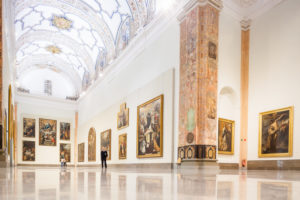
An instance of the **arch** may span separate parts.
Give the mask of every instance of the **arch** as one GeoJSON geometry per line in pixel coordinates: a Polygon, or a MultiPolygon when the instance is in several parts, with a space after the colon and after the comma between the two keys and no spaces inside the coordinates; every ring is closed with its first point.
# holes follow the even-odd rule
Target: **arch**
{"type": "Polygon", "coordinates": [[[84,60],[87,67],[90,72],[90,73],[94,74],[94,67],[93,61],[89,54],[88,54],[84,48],[84,47],[79,44],[74,40],[58,32],[42,31],[34,31],[36,32],[28,33],[28,32],[24,34],[17,40],[16,45],[16,54],[22,46],[28,43],[36,42],[37,40],[51,42],[58,44],[61,44],[70,48],[71,49],[76,49],[78,55],[81,55],[82,59],[84,60]]]}
{"type": "Polygon", "coordinates": [[[105,46],[108,51],[108,58],[114,58],[115,54],[115,46],[113,36],[110,30],[110,29],[103,19],[96,14],[89,6],[82,2],[78,0],[75,4],[65,2],[57,0],[25,0],[27,1],[20,0],[15,3],[15,11],[16,15],[26,8],[41,5],[58,8],[59,9],[63,8],[65,10],[81,18],[86,20],[98,33],[104,39],[102,39],[105,46]]]}

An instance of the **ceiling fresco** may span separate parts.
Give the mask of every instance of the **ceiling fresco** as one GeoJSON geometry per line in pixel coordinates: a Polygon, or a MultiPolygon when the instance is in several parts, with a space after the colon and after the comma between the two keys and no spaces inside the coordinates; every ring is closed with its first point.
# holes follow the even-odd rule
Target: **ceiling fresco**
{"type": "Polygon", "coordinates": [[[97,79],[99,75],[111,63],[138,33],[143,28],[150,23],[154,16],[156,11],[156,7],[155,0],[25,0],[17,0],[13,1],[15,12],[16,64],[17,68],[16,77],[22,87],[22,80],[31,80],[25,76],[30,76],[32,70],[50,69],[71,82],[74,87],[74,96],[78,96],[83,91],[87,89],[93,80],[97,79]]]}

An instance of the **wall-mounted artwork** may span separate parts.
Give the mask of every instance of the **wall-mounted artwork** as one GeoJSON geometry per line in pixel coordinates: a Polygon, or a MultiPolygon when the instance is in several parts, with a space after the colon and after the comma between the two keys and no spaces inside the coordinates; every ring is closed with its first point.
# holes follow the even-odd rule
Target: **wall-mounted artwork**
{"type": "Polygon", "coordinates": [[[56,146],[57,134],[57,122],[56,120],[44,119],[39,119],[39,145],[48,146],[56,146]]]}
{"type": "Polygon", "coordinates": [[[91,127],[93,128],[90,128],[88,138],[88,159],[89,163],[91,161],[96,161],[96,132],[95,128],[91,127]]]}
{"type": "Polygon", "coordinates": [[[126,159],[127,157],[127,134],[121,134],[123,135],[119,135],[119,159],[126,159]]]}
{"type": "Polygon", "coordinates": [[[29,137],[34,138],[35,136],[35,119],[25,118],[23,118],[23,137],[29,137]]]}
{"type": "Polygon", "coordinates": [[[82,144],[78,144],[78,162],[84,162],[84,143],[80,143],[82,144]]]}
{"type": "Polygon", "coordinates": [[[61,140],[65,140],[69,141],[70,139],[70,123],[60,122],[60,138],[61,140]]]}
{"type": "Polygon", "coordinates": [[[137,158],[158,157],[163,157],[163,95],[161,95],[137,107],[137,158]]]}
{"type": "Polygon", "coordinates": [[[212,43],[214,42],[209,42],[208,47],[209,54],[209,58],[216,59],[217,57],[217,48],[216,44],[212,43]]]}
{"type": "Polygon", "coordinates": [[[125,128],[129,126],[129,108],[126,107],[126,103],[123,103],[120,107],[120,111],[117,116],[117,126],[118,130],[125,128]]]}
{"type": "Polygon", "coordinates": [[[65,144],[61,143],[60,146],[60,160],[58,161],[61,161],[61,159],[65,159],[66,162],[71,162],[71,144],[65,144]]]}
{"type": "Polygon", "coordinates": [[[266,112],[260,113],[259,141],[259,157],[281,157],[292,156],[293,138],[293,107],[285,108],[266,112]]]}
{"type": "Polygon", "coordinates": [[[234,154],[234,134],[235,122],[230,120],[219,118],[218,129],[218,153],[221,154],[234,154]]]}
{"type": "Polygon", "coordinates": [[[23,161],[35,161],[35,142],[33,141],[23,141],[23,161]]]}
{"type": "Polygon", "coordinates": [[[108,154],[107,160],[111,160],[111,129],[107,130],[101,133],[101,142],[100,140],[101,146],[101,150],[106,150],[108,154]]]}

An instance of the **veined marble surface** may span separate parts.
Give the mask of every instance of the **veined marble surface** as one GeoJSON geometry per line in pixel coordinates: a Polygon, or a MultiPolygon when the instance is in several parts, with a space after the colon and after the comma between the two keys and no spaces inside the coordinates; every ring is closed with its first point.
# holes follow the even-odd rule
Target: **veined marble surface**
{"type": "Polygon", "coordinates": [[[130,200],[139,199],[143,200],[152,199],[156,200],[161,199],[179,200],[200,199],[225,199],[252,200],[256,199],[265,200],[298,200],[300,197],[300,171],[264,171],[212,170],[203,170],[187,169],[171,170],[163,169],[159,170],[153,169],[112,169],[102,170],[98,168],[63,168],[31,167],[16,167],[14,168],[0,168],[0,200],[7,200],[11,199],[22,200],[48,200],[56,199],[60,200],[105,199],[115,199],[130,200]]]}

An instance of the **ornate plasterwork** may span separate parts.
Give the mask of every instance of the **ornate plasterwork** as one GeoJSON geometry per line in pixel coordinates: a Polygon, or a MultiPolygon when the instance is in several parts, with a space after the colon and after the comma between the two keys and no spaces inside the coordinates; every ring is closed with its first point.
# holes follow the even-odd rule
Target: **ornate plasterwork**
{"type": "Polygon", "coordinates": [[[46,50],[52,53],[53,54],[60,54],[62,52],[60,48],[56,46],[52,45],[49,46],[48,47],[47,45],[46,50]]]}
{"type": "Polygon", "coordinates": [[[242,7],[249,7],[255,4],[258,0],[233,0],[235,3],[242,7]]]}
{"type": "Polygon", "coordinates": [[[64,29],[69,30],[72,26],[72,21],[67,19],[66,17],[62,16],[56,16],[54,15],[52,19],[52,22],[53,26],[54,26],[60,29],[64,29]]]}
{"type": "Polygon", "coordinates": [[[14,0],[13,5],[15,9],[16,53],[16,61],[19,66],[24,58],[39,55],[43,57],[48,53],[53,55],[67,63],[72,67],[81,79],[82,88],[86,89],[94,79],[99,78],[98,73],[102,72],[111,63],[139,32],[143,28],[152,20],[155,12],[155,0],[87,0],[79,0],[75,1],[71,0],[14,0]],[[72,50],[68,52],[61,46],[64,46],[72,50]],[[49,42],[53,44],[45,46],[44,42],[49,42]]]}

